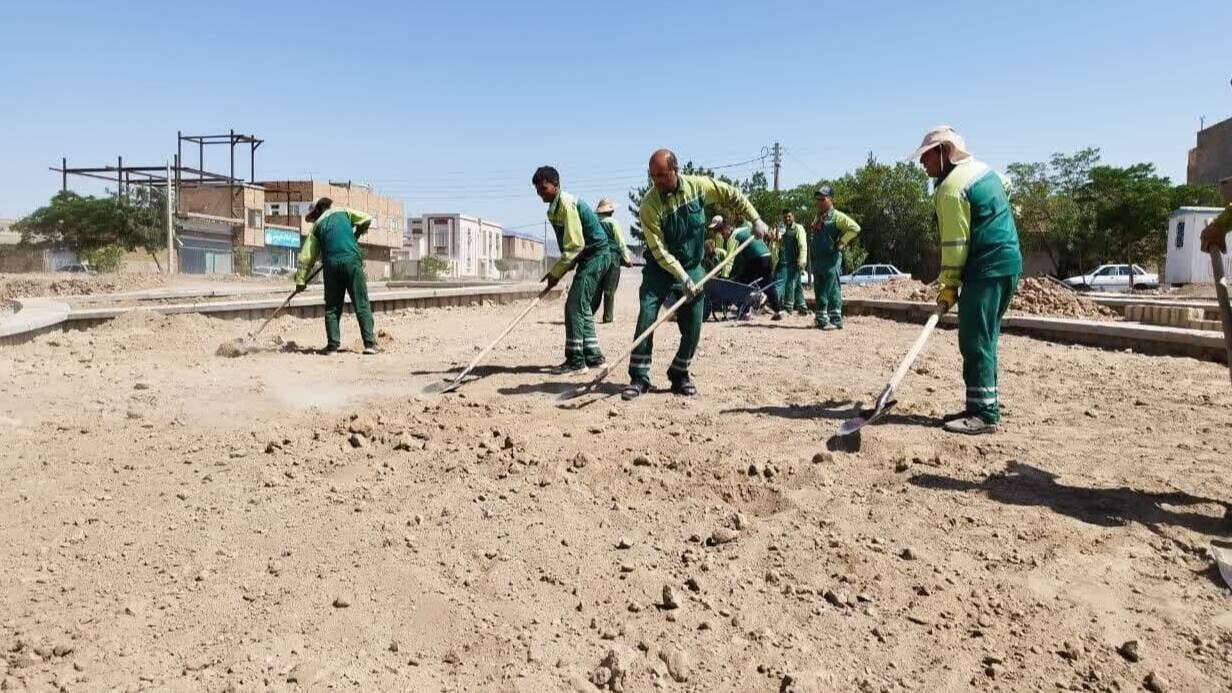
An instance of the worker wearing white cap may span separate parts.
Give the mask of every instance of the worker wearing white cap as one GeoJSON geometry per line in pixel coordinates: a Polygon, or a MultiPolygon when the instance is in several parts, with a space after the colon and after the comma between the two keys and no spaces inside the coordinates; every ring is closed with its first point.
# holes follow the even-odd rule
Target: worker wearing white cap
{"type": "Polygon", "coordinates": [[[621,267],[632,267],[629,249],[624,240],[620,222],[614,217],[615,205],[609,198],[602,198],[596,206],[595,211],[603,228],[607,233],[612,251],[612,259],[609,267],[600,279],[600,291],[595,292],[592,313],[597,313],[601,303],[603,308],[602,323],[612,323],[614,319],[614,302],[619,283],[621,267]]]}
{"type": "Polygon", "coordinates": [[[934,180],[934,201],[940,229],[941,253],[940,291],[936,302],[944,311],[958,304],[959,345],[963,360],[963,375],[966,387],[966,406],[962,413],[945,417],[944,429],[953,433],[978,434],[995,432],[1000,418],[997,353],[1002,321],[1023,269],[1017,231],[1004,177],[970,155],[963,138],[947,125],[932,129],[910,158],[919,161],[934,180]]]}
{"type": "MultiPolygon", "coordinates": [[[[734,240],[728,236],[724,236],[721,232],[722,228],[728,224],[723,215],[713,215],[707,226],[708,239],[713,240],[715,248],[715,258],[720,264],[737,246],[734,240]]],[[[724,278],[730,278],[732,270],[732,262],[722,266],[718,276],[724,278]]]]}

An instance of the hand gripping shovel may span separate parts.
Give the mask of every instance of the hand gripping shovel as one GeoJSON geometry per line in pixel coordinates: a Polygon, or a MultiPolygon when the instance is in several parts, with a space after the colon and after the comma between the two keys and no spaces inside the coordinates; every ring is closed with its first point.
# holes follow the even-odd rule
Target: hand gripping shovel
{"type": "Polygon", "coordinates": [[[547,287],[541,291],[521,313],[484,349],[450,382],[435,393],[442,394],[455,390],[462,384],[463,380],[497,344],[513,331],[516,326],[541,302],[554,287],[547,287]]]}
{"type": "Polygon", "coordinates": [[[862,411],[860,415],[842,423],[837,433],[841,436],[850,435],[858,431],[864,426],[875,422],[883,416],[896,402],[891,397],[910,367],[919,355],[938,323],[943,312],[939,307],[930,317],[908,353],[897,368],[889,382],[883,390],[871,410],[862,411]]]}
{"type": "MultiPolygon", "coordinates": [[[[593,391],[611,372],[615,368],[631,356],[634,350],[654,333],[657,328],[673,317],[678,310],[691,300],[686,294],[660,315],[658,319],[644,331],[638,335],[628,349],[619,357],[607,363],[593,380],[581,387],[561,394],[557,399],[560,403],[583,395],[593,391]]],[[[751,235],[722,261],[700,279],[694,286],[699,290],[729,263],[747,246],[755,240],[756,236],[751,235]]]]}
{"type": "Polygon", "coordinates": [[[1216,290],[1227,353],[1227,360],[1230,371],[1230,377],[1232,377],[1232,307],[1229,303],[1229,293],[1223,270],[1222,253],[1217,250],[1211,250],[1209,254],[1211,258],[1213,277],[1215,281],[1216,290]]]}

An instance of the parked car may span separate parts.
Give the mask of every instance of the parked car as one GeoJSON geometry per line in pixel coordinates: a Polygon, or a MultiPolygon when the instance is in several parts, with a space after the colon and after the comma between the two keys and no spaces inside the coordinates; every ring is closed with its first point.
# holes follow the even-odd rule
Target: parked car
{"type": "Polygon", "coordinates": [[[269,277],[280,277],[287,276],[293,273],[293,269],[285,267],[265,266],[257,266],[252,269],[252,276],[269,277]]]}
{"type": "Polygon", "coordinates": [[[911,279],[911,275],[900,271],[895,266],[887,264],[865,264],[850,274],[840,276],[840,284],[871,284],[902,279],[911,279]]]}
{"type": "Polygon", "coordinates": [[[95,274],[95,272],[86,265],[82,263],[70,263],[72,264],[61,265],[56,271],[58,272],[80,274],[95,274]]]}
{"type": "MultiPolygon", "coordinates": [[[[1080,290],[1111,291],[1128,291],[1130,287],[1130,266],[1126,264],[1106,264],[1098,267],[1090,273],[1063,279],[1064,283],[1072,288],[1080,290]]],[[[1135,264],[1133,268],[1133,289],[1152,289],[1159,288],[1159,278],[1157,274],[1147,272],[1144,268],[1135,264]]]]}

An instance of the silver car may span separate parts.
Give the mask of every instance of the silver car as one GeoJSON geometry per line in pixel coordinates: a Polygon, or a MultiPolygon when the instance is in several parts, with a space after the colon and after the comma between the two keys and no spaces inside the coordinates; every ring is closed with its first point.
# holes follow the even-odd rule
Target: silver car
{"type": "Polygon", "coordinates": [[[911,275],[900,271],[895,266],[888,264],[867,264],[861,266],[853,273],[840,276],[840,284],[872,284],[901,279],[911,279],[911,275]]]}

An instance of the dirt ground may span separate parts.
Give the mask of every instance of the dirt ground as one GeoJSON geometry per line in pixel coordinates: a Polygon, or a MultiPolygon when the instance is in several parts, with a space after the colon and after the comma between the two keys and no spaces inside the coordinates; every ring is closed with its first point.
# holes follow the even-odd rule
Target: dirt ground
{"type": "Polygon", "coordinates": [[[59,297],[95,297],[110,293],[132,292],[158,288],[207,290],[218,286],[251,285],[259,287],[292,287],[292,280],[288,278],[241,277],[226,275],[177,275],[169,277],[161,274],[121,273],[78,275],[66,273],[0,273],[0,302],[13,298],[54,296],[59,297]]]}
{"type": "MultiPolygon", "coordinates": [[[[1002,432],[979,439],[951,437],[936,427],[938,417],[958,407],[963,393],[955,333],[939,331],[905,382],[892,416],[843,446],[831,437],[858,401],[874,398],[919,327],[859,316],[835,333],[807,329],[809,320],[708,324],[693,372],[703,395],[691,401],[657,391],[625,404],[609,389],[559,408],[554,395],[579,382],[544,372],[562,359],[561,301],[540,306],[460,392],[433,398],[422,392],[500,331],[517,305],[378,314],[386,352],[374,357],[306,353],[324,341],[320,321],[280,318],[269,330],[293,344],[233,360],[212,355],[217,346],[252,326],[197,316],[129,316],[88,332],[55,334],[0,351],[0,585],[0,687],[11,690],[226,690],[588,691],[681,691],[1220,690],[1232,677],[1232,605],[1207,550],[1226,536],[1232,392],[1218,364],[1056,345],[1010,335],[1001,343],[1002,432]]],[[[625,274],[615,324],[598,327],[604,350],[614,358],[632,338],[637,275],[625,274]]],[[[664,328],[655,351],[656,386],[678,338],[664,328]]],[[[343,338],[356,350],[358,331],[348,318],[343,338]]]]}

